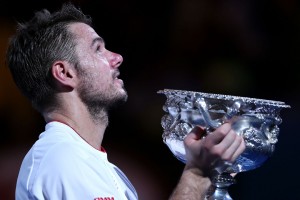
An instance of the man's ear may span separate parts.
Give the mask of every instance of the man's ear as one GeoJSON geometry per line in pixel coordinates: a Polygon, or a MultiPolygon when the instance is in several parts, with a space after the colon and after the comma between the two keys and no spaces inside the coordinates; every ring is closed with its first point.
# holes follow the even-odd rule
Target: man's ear
{"type": "Polygon", "coordinates": [[[57,61],[52,65],[51,72],[54,79],[55,85],[59,88],[66,90],[71,90],[75,87],[76,83],[76,73],[74,67],[69,62],[65,61],[57,61]]]}

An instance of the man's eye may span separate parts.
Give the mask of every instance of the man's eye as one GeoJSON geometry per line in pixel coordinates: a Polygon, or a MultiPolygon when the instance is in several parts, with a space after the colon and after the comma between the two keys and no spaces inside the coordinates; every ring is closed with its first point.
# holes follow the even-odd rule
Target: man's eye
{"type": "Polygon", "coordinates": [[[97,52],[101,52],[102,51],[101,46],[97,46],[96,50],[97,52]]]}

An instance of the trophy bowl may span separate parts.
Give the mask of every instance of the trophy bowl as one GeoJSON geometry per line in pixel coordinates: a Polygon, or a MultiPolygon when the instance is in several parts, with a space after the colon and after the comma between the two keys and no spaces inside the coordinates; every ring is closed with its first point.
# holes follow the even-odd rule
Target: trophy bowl
{"type": "Polygon", "coordinates": [[[164,94],[167,98],[163,108],[165,115],[161,118],[161,123],[163,130],[163,140],[175,157],[182,162],[186,163],[185,154],[185,150],[183,142],[186,135],[197,125],[204,127],[207,134],[226,122],[230,122],[236,133],[243,136],[246,146],[245,151],[238,157],[234,163],[223,162],[216,165],[211,178],[212,186],[206,195],[206,199],[211,200],[231,200],[228,190],[229,186],[235,183],[234,174],[255,169],[261,166],[271,156],[275,149],[275,145],[278,141],[279,129],[278,125],[281,124],[280,111],[284,108],[290,108],[290,106],[285,104],[284,102],[245,97],[180,90],[165,89],[157,91],[160,94],[164,94]]]}

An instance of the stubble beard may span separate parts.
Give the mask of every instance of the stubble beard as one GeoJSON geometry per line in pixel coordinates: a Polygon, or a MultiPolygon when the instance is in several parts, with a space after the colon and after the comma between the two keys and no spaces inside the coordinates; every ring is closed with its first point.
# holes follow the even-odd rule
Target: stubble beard
{"type": "Polygon", "coordinates": [[[108,126],[108,111],[111,109],[119,106],[126,102],[128,97],[127,93],[124,87],[123,88],[123,92],[121,92],[119,88],[117,88],[112,84],[104,90],[100,90],[91,84],[94,81],[88,80],[89,78],[85,76],[82,80],[81,84],[78,90],[79,94],[79,96],[84,104],[85,104],[90,114],[92,119],[97,123],[104,123],[108,126]]]}

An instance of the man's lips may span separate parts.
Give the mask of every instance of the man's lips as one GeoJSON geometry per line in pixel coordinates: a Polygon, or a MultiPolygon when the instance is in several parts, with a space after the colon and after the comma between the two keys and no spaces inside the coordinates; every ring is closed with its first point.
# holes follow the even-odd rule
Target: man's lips
{"type": "Polygon", "coordinates": [[[113,75],[113,80],[122,85],[123,87],[123,80],[118,78],[120,74],[120,72],[119,71],[115,71],[113,75]]]}
{"type": "Polygon", "coordinates": [[[118,79],[118,78],[120,74],[120,72],[119,71],[115,71],[113,74],[113,79],[118,79]]]}

